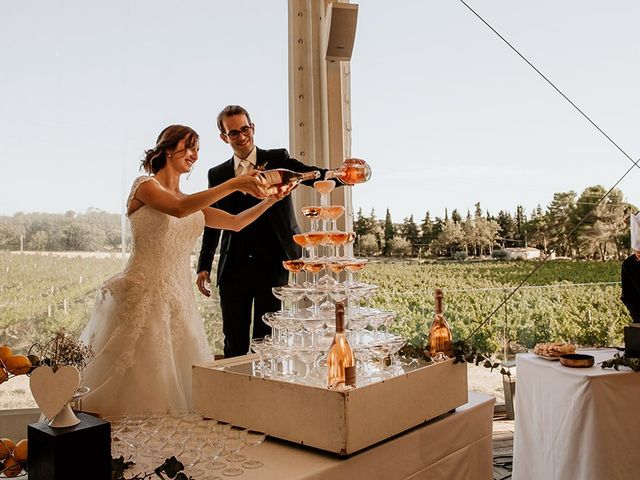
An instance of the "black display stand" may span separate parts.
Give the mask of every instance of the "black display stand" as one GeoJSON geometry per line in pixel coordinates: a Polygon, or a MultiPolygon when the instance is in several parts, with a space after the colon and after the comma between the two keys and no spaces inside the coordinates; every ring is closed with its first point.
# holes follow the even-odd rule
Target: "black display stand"
{"type": "Polygon", "coordinates": [[[49,428],[47,421],[28,425],[28,480],[111,480],[111,450],[110,423],[88,414],[76,414],[82,423],[72,427],[60,428],[49,428]]]}
{"type": "Polygon", "coordinates": [[[640,357],[640,324],[635,323],[624,327],[625,356],[631,358],[636,358],[640,357]]]}

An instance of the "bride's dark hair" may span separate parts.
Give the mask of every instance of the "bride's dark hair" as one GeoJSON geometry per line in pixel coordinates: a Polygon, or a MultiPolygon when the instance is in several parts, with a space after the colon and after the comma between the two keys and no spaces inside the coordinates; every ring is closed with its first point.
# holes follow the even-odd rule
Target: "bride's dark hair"
{"type": "Polygon", "coordinates": [[[155,174],[166,165],[167,157],[167,150],[175,148],[182,139],[185,139],[185,148],[190,148],[196,146],[199,140],[199,136],[191,127],[180,125],[171,125],[162,130],[158,137],[154,148],[145,151],[145,155],[141,162],[141,168],[147,172],[155,174]]]}

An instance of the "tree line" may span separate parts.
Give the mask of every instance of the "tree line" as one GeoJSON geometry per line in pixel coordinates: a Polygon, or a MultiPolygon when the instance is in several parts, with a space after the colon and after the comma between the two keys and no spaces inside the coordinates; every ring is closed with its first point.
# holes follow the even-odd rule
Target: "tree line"
{"type": "MultiPolygon", "coordinates": [[[[119,214],[108,213],[98,209],[89,208],[86,213],[76,213],[68,210],[65,214],[35,213],[17,213],[12,216],[0,216],[0,250],[65,251],[113,251],[121,248],[121,218],[119,214]]],[[[127,232],[127,243],[129,238],[127,232]]]]}
{"type": "MultiPolygon", "coordinates": [[[[528,214],[522,206],[517,206],[514,212],[502,210],[495,215],[481,209],[480,203],[476,203],[473,212],[467,211],[464,217],[456,208],[449,213],[445,208],[444,217],[433,217],[428,210],[419,225],[411,215],[400,223],[394,223],[388,208],[384,219],[378,219],[373,209],[367,217],[360,208],[353,223],[356,236],[355,253],[362,256],[435,257],[464,258],[468,256],[498,255],[506,247],[534,247],[546,252],[553,250],[559,256],[601,260],[623,258],[630,249],[629,214],[637,211],[636,207],[626,202],[621,191],[615,189],[602,201],[606,191],[601,185],[585,188],[579,197],[574,191],[556,193],[548,206],[543,209],[540,205],[528,214]]],[[[69,211],[64,214],[34,213],[17,213],[12,216],[0,216],[0,250],[65,251],[114,251],[121,248],[121,215],[90,208],[84,213],[69,211]]],[[[130,241],[128,228],[125,241],[130,241]]]]}
{"type": "Polygon", "coordinates": [[[463,217],[457,209],[452,210],[450,217],[447,208],[443,217],[433,217],[428,210],[419,226],[412,215],[400,223],[393,223],[388,208],[384,220],[377,218],[374,210],[366,217],[360,208],[354,221],[354,231],[357,236],[355,248],[356,254],[367,256],[421,256],[462,258],[487,255],[500,257],[506,247],[534,247],[546,252],[553,250],[557,255],[573,258],[605,260],[625,258],[630,248],[629,215],[638,211],[635,206],[625,201],[621,190],[613,189],[605,199],[606,190],[602,185],[587,187],[579,196],[573,191],[555,193],[551,202],[544,210],[540,204],[528,214],[522,206],[517,206],[514,213],[502,209],[495,215],[482,211],[480,203],[476,203],[473,212],[468,210],[463,217]]]}

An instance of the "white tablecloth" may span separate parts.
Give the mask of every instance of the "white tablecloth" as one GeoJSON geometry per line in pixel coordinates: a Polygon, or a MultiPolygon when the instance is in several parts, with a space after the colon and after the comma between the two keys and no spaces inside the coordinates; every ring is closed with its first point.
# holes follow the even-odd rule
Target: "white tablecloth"
{"type": "Polygon", "coordinates": [[[494,398],[486,395],[469,392],[469,402],[442,418],[434,420],[346,458],[283,441],[270,439],[250,452],[251,457],[263,461],[264,467],[254,470],[245,470],[240,479],[245,480],[394,480],[398,479],[415,480],[492,480],[492,425],[494,398]]]}
{"type": "Polygon", "coordinates": [[[516,355],[517,382],[513,480],[520,480],[591,480],[640,479],[640,473],[640,372],[604,370],[596,363],[613,357],[615,350],[580,350],[595,357],[596,365],[590,368],[568,368],[555,361],[546,360],[529,353],[516,355]]]}
{"type": "Polygon", "coordinates": [[[493,478],[492,467],[492,426],[494,397],[469,392],[469,402],[446,417],[428,423],[346,458],[342,458],[317,450],[282,441],[270,439],[250,454],[264,463],[264,467],[257,470],[245,470],[241,480],[335,480],[344,479],[389,480],[400,479],[451,480],[455,479],[476,480],[489,480],[493,478]]]}

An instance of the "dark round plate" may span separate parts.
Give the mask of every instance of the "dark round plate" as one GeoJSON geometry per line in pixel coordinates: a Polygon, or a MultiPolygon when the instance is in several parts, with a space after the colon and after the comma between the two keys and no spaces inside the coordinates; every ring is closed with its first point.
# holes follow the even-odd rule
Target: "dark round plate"
{"type": "Polygon", "coordinates": [[[594,358],[592,355],[580,354],[566,354],[560,356],[560,363],[565,366],[575,368],[588,368],[594,366],[594,358]]]}

